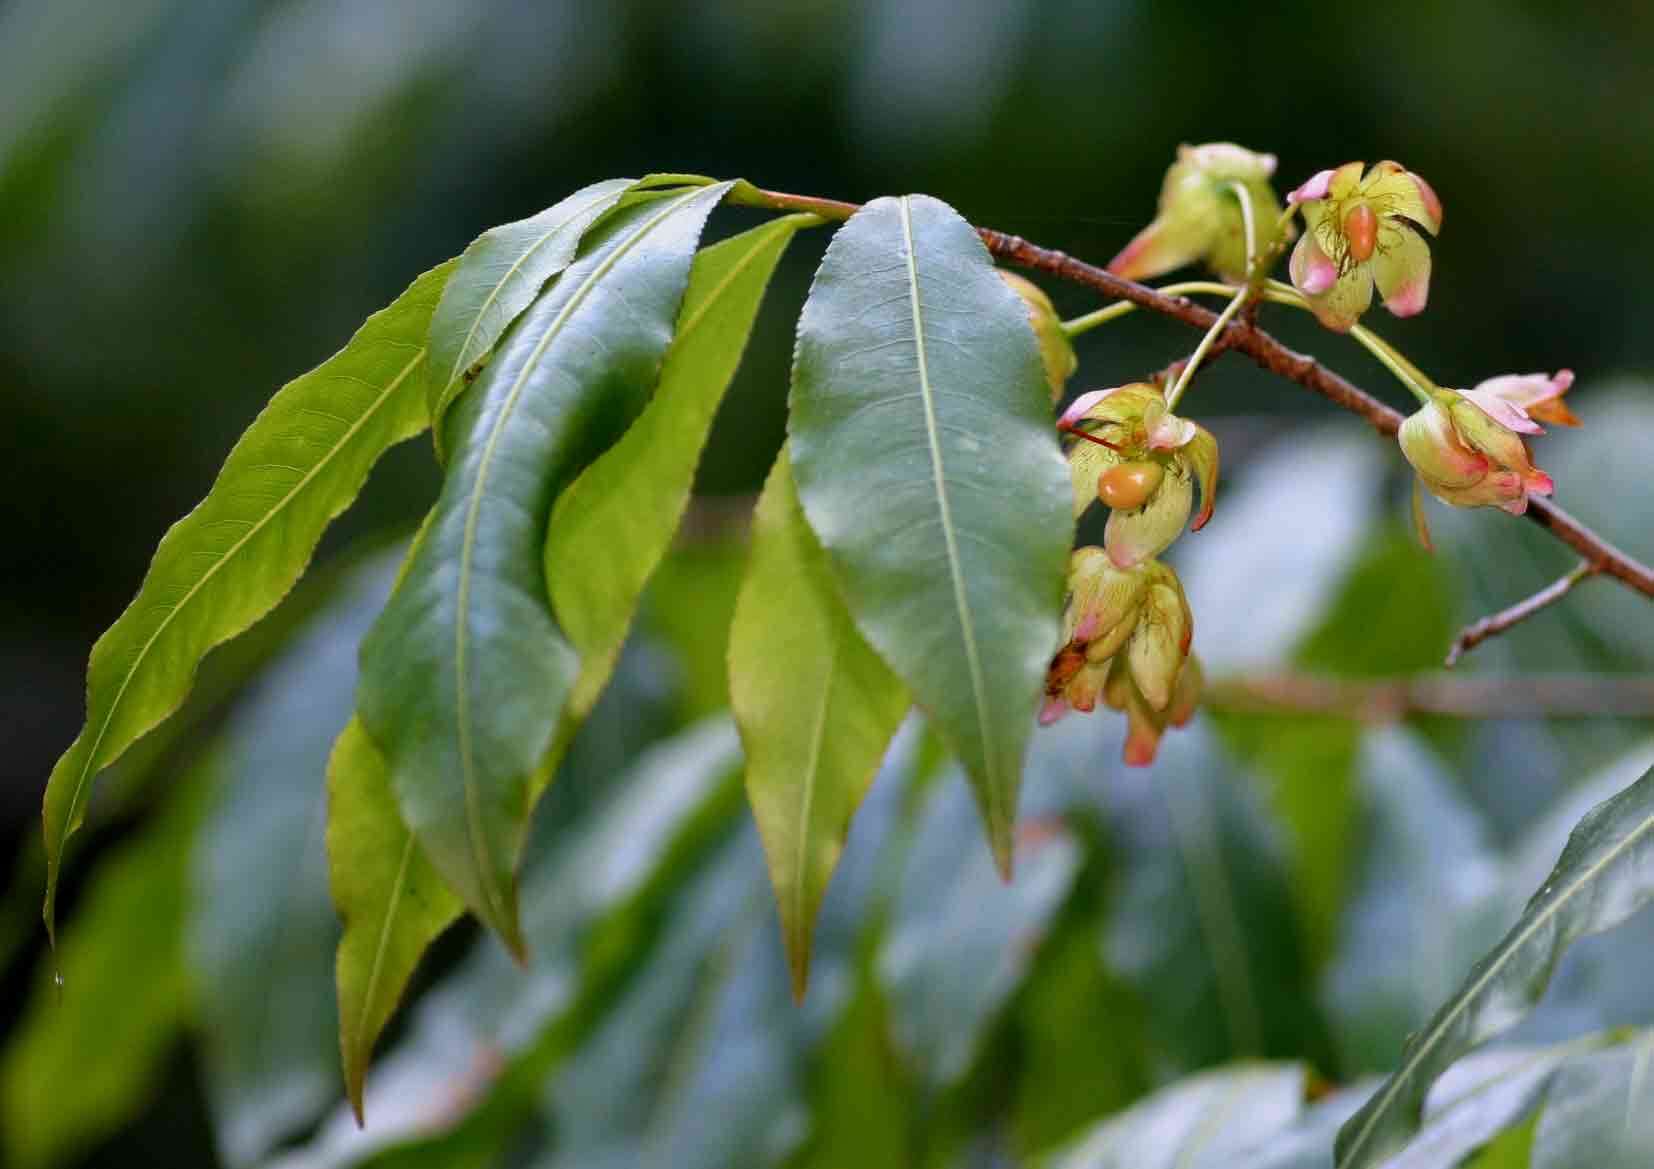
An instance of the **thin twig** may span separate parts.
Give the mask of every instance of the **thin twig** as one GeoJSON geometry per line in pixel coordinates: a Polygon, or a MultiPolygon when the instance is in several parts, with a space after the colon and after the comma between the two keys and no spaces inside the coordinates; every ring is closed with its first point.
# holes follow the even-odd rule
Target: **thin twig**
{"type": "MultiPolygon", "coordinates": [[[[1043,248],[1020,237],[987,228],[976,229],[991,253],[1002,260],[1094,289],[1111,298],[1128,301],[1199,329],[1208,330],[1220,315],[1182,296],[1170,296],[1053,249],[1043,248]]],[[[1309,356],[1295,351],[1244,319],[1232,321],[1217,340],[1222,346],[1245,354],[1261,367],[1317,393],[1362,418],[1383,436],[1395,436],[1404,416],[1309,356]]],[[[1547,498],[1532,498],[1525,515],[1580,555],[1595,570],[1648,597],[1654,598],[1654,569],[1622,551],[1547,498]]],[[[807,210],[832,218],[848,218],[857,204],[755,190],[748,203],[784,210],[807,210]]]]}
{"type": "Polygon", "coordinates": [[[1463,654],[1489,638],[1499,635],[1566,596],[1577,584],[1596,573],[1597,567],[1583,560],[1571,571],[1543,589],[1504,610],[1481,619],[1463,629],[1453,643],[1445,661],[1445,666],[1450,669],[1454,667],[1463,654]]]}
{"type": "Polygon", "coordinates": [[[1418,714],[1470,719],[1530,717],[1654,717],[1654,677],[1613,675],[1466,676],[1437,674],[1395,679],[1358,680],[1308,674],[1248,673],[1212,679],[1203,702],[1208,708],[1236,713],[1275,715],[1337,715],[1375,723],[1391,722],[1418,714]]]}

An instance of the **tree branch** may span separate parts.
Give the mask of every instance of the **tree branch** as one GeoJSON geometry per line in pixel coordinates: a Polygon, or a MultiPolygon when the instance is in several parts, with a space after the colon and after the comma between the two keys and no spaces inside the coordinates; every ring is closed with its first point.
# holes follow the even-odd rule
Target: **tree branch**
{"type": "Polygon", "coordinates": [[[1654,676],[1541,675],[1519,677],[1430,675],[1396,679],[1356,680],[1297,673],[1248,673],[1213,679],[1202,702],[1211,709],[1236,713],[1278,715],[1313,714],[1346,716],[1368,722],[1391,722],[1413,715],[1434,715],[1470,719],[1531,717],[1646,717],[1654,707],[1654,676]]]}
{"type": "MultiPolygon", "coordinates": [[[[977,229],[989,251],[1001,260],[1091,288],[1112,298],[1124,300],[1205,331],[1211,327],[1219,314],[1182,296],[1169,296],[1058,251],[1041,247],[1020,237],[988,228],[977,229]]],[[[1244,353],[1261,367],[1317,393],[1363,418],[1382,435],[1395,436],[1404,416],[1307,355],[1293,351],[1244,316],[1231,322],[1217,340],[1220,347],[1244,353]]],[[[1646,597],[1654,598],[1654,570],[1610,543],[1559,506],[1543,498],[1531,498],[1525,516],[1572,549],[1596,572],[1612,577],[1646,597]]],[[[740,187],[732,201],[779,210],[805,210],[833,219],[846,219],[860,208],[858,204],[740,187]]]]}
{"type": "Polygon", "coordinates": [[[1504,632],[1566,596],[1575,585],[1597,572],[1596,566],[1582,560],[1572,571],[1533,595],[1499,612],[1479,620],[1461,631],[1451,647],[1444,664],[1448,668],[1453,668],[1463,654],[1489,638],[1504,632]]]}

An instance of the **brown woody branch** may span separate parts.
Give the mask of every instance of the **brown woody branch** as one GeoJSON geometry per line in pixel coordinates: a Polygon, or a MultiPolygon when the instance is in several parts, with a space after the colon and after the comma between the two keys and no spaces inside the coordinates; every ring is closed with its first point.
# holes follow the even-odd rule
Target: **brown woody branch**
{"type": "MultiPolygon", "coordinates": [[[[1056,250],[1043,248],[1017,236],[986,228],[977,228],[989,251],[1001,260],[1091,288],[1111,298],[1122,299],[1202,330],[1210,329],[1219,314],[1185,297],[1167,295],[1056,250]]],[[[1222,347],[1244,353],[1261,367],[1317,393],[1366,420],[1382,435],[1395,436],[1404,416],[1307,355],[1292,350],[1243,315],[1230,324],[1218,340],[1222,347]]],[[[1579,554],[1592,571],[1612,577],[1645,596],[1654,598],[1654,570],[1610,543],[1559,506],[1544,498],[1531,498],[1526,516],[1579,554]]],[[[846,219],[860,208],[858,204],[754,189],[736,195],[736,200],[774,209],[810,211],[833,219],[846,219]]]]}
{"type": "Polygon", "coordinates": [[[1418,714],[1471,719],[1530,717],[1647,717],[1654,712],[1654,676],[1577,675],[1485,676],[1428,675],[1399,679],[1355,680],[1299,673],[1248,673],[1218,678],[1209,683],[1203,703],[1211,709],[1250,714],[1283,715],[1319,714],[1349,717],[1368,722],[1390,722],[1418,714]]]}
{"type": "Polygon", "coordinates": [[[1596,573],[1597,569],[1591,563],[1583,561],[1570,572],[1531,596],[1497,613],[1481,619],[1462,630],[1451,647],[1444,664],[1448,668],[1453,668],[1463,654],[1489,638],[1504,632],[1566,596],[1576,584],[1596,573]]]}

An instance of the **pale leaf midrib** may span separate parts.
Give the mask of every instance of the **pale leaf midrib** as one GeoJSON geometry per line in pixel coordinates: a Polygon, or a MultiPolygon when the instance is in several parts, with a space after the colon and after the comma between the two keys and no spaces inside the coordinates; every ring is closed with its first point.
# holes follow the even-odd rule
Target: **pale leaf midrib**
{"type": "Polygon", "coordinates": [[[544,353],[597,283],[607,273],[658,226],[693,198],[698,192],[681,196],[659,214],[640,226],[596,266],[570,296],[531,351],[505,399],[484,446],[468,504],[462,539],[458,586],[456,593],[455,648],[456,726],[465,799],[467,832],[479,878],[479,888],[503,927],[504,919],[481,835],[479,799],[471,742],[466,664],[469,599],[473,556],[481,503],[497,445],[527,383],[530,372],[536,369],[544,353]]]}
{"type": "Polygon", "coordinates": [[[361,999],[361,1011],[354,1025],[353,1053],[359,1063],[365,1063],[365,1045],[368,1020],[372,1013],[374,1000],[392,927],[402,896],[415,845],[414,838],[410,830],[405,842],[395,878],[386,901],[386,908],[376,942],[374,954],[361,999]]]}
{"type": "Polygon", "coordinates": [[[427,355],[428,349],[422,345],[413,357],[325,454],[263,515],[218,558],[171,608],[132,660],[113,699],[103,722],[89,749],[66,813],[60,839],[68,834],[89,777],[93,773],[98,752],[126,692],[155,643],[176,617],[226,564],[301,492],[310,484],[381,408],[427,355]]]}
{"type": "Polygon", "coordinates": [[[455,362],[445,375],[445,388],[453,382],[468,365],[467,355],[485,316],[505,287],[529,260],[550,240],[561,233],[582,214],[595,205],[612,196],[618,198],[622,192],[605,192],[583,204],[545,232],[511,264],[507,271],[493,286],[473,317],[471,325],[457,350],[455,362]]]}
{"type": "MultiPolygon", "coordinates": [[[[1004,815],[996,772],[997,759],[993,744],[985,694],[985,684],[961,568],[935,414],[934,393],[929,376],[924,321],[920,297],[909,201],[904,195],[898,202],[909,282],[910,309],[913,321],[918,374],[934,485],[954,598],[970,677],[984,755],[986,798],[993,823],[1003,822],[1004,815]]],[[[990,835],[998,834],[991,826],[990,835]]]]}
{"type": "Polygon", "coordinates": [[[809,831],[836,674],[841,634],[833,629],[817,708],[804,773],[804,789],[798,816],[791,897],[794,918],[788,933],[793,933],[800,953],[811,932],[805,917],[805,905],[808,895],[809,831]]]}
{"type": "Polygon", "coordinates": [[[1504,968],[1510,959],[1582,889],[1637,842],[1654,824],[1654,815],[1646,818],[1567,886],[1507,944],[1502,946],[1493,962],[1458,999],[1452,1009],[1430,1030],[1375,1100],[1367,1120],[1352,1138],[1347,1155],[1340,1164],[1347,1165],[1353,1162],[1375,1130],[1379,1120],[1440,1039],[1504,968]]]}

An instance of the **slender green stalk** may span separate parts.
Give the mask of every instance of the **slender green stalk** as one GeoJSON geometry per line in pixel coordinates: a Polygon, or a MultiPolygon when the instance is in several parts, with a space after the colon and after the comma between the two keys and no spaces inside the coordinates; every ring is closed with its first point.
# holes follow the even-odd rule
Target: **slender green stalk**
{"type": "MultiPolygon", "coordinates": [[[[1140,307],[1132,301],[1120,300],[1062,323],[1062,329],[1071,338],[1126,315],[1140,307]]],[[[1237,291],[1233,286],[1215,281],[1188,281],[1163,286],[1154,290],[1159,293],[1170,296],[1183,296],[1205,294],[1231,296],[1237,291]]]]}
{"type": "Polygon", "coordinates": [[[1166,396],[1167,410],[1174,410],[1195,374],[1218,337],[1250,299],[1261,290],[1262,283],[1253,208],[1249,192],[1241,183],[1229,183],[1230,188],[1240,202],[1246,243],[1248,281],[1236,292],[1203,337],[1166,396]]]}

